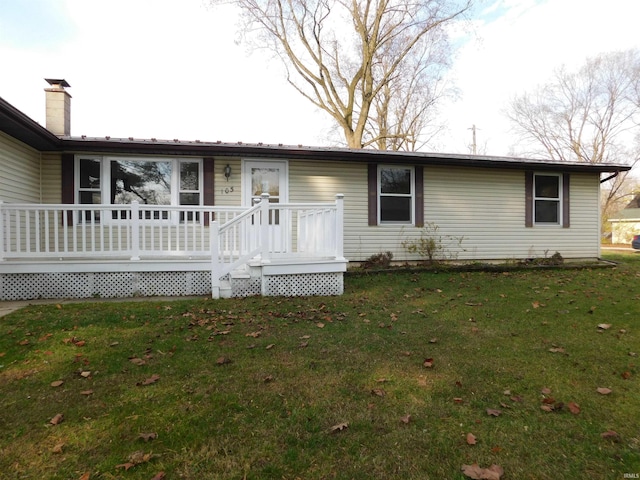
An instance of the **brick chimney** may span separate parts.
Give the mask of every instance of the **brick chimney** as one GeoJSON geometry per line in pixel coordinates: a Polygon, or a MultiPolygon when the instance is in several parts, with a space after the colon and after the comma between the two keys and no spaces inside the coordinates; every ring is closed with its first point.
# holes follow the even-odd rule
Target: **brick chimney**
{"type": "Polygon", "coordinates": [[[64,89],[70,87],[66,80],[62,79],[44,79],[49,83],[50,87],[45,89],[46,95],[46,128],[54,134],[60,136],[70,136],[70,109],[71,95],[64,89]]]}

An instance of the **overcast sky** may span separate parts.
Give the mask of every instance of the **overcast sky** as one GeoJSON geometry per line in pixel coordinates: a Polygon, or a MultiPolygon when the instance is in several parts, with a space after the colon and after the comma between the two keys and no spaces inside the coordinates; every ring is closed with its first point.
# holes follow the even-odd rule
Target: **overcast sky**
{"type": "MultiPolygon", "coordinates": [[[[44,124],[44,78],[63,78],[70,82],[72,99],[72,135],[173,139],[255,143],[327,145],[328,115],[317,110],[286,84],[280,64],[259,51],[249,55],[243,45],[237,45],[237,15],[231,7],[208,8],[202,0],[0,0],[0,96],[38,122],[44,124]]],[[[640,16],[640,0],[484,0],[475,15],[473,34],[466,33],[455,40],[461,45],[451,75],[462,95],[459,101],[442,109],[450,129],[440,139],[436,150],[454,153],[469,153],[472,124],[477,126],[478,153],[507,155],[513,142],[501,112],[512,95],[530,90],[547,79],[559,65],[580,66],[588,57],[609,51],[640,47],[637,23],[640,16]]]]}

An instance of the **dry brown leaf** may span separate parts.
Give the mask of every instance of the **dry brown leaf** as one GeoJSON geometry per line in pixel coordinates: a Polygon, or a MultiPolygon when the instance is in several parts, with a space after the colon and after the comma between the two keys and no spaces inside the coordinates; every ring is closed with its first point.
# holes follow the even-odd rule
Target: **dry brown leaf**
{"type": "Polygon", "coordinates": [[[302,335],[304,336],[300,336],[299,339],[306,340],[306,339],[310,339],[311,337],[311,335],[302,335]]]}
{"type": "Polygon", "coordinates": [[[321,322],[317,322],[319,323],[316,323],[316,326],[319,328],[324,328],[325,326],[325,324],[321,322]]]}
{"type": "Polygon", "coordinates": [[[348,422],[342,422],[331,427],[329,432],[331,433],[335,433],[340,432],[348,428],[348,422]]]}
{"type": "Polygon", "coordinates": [[[90,472],[86,472],[78,479],[81,480],[89,480],[90,478],[90,472]]]}
{"type": "Polygon", "coordinates": [[[423,361],[423,366],[426,368],[433,368],[434,361],[433,358],[428,358],[423,361]]]}
{"type": "Polygon", "coordinates": [[[132,357],[134,358],[130,358],[130,362],[138,366],[141,366],[146,364],[146,361],[142,359],[137,357],[132,357]]]}
{"type": "Polygon", "coordinates": [[[64,415],[61,413],[57,414],[48,422],[52,425],[57,425],[64,421],[64,415]]]}
{"type": "Polygon", "coordinates": [[[62,442],[57,444],[51,449],[52,453],[58,454],[63,453],[63,448],[65,444],[65,443],[62,442]]]}
{"type": "Polygon", "coordinates": [[[300,348],[306,348],[308,346],[309,342],[305,341],[303,342],[302,342],[297,346],[300,348]]]}
{"type": "Polygon", "coordinates": [[[602,330],[606,330],[610,328],[613,325],[609,324],[602,323],[597,325],[598,329],[602,330]]]}
{"type": "Polygon", "coordinates": [[[80,392],[81,396],[82,395],[88,396],[93,394],[94,392],[93,390],[89,389],[90,390],[85,390],[80,392]]]}
{"type": "Polygon", "coordinates": [[[536,309],[540,307],[540,303],[539,301],[536,301],[532,302],[532,306],[535,310],[536,309]]]}
{"type": "Polygon", "coordinates": [[[276,344],[270,344],[266,346],[265,349],[268,350],[272,349],[275,345],[276,344]]]}
{"type": "Polygon", "coordinates": [[[273,381],[274,379],[273,375],[268,375],[264,377],[263,380],[264,383],[269,383],[273,381]]]}
{"type": "Polygon", "coordinates": [[[551,392],[551,390],[549,388],[545,387],[541,389],[541,393],[545,395],[549,395],[551,392]]]}
{"type": "Polygon", "coordinates": [[[574,402],[569,402],[567,405],[568,408],[571,413],[575,415],[579,414],[581,411],[580,406],[574,402]]]}
{"type": "Polygon", "coordinates": [[[554,353],[565,353],[565,352],[564,348],[560,347],[554,347],[549,349],[549,352],[554,353]]]}
{"type": "Polygon", "coordinates": [[[472,433],[468,433],[466,437],[466,441],[468,445],[475,445],[477,442],[476,438],[472,433]]]}
{"type": "Polygon", "coordinates": [[[115,466],[116,469],[120,468],[124,468],[126,472],[127,471],[131,468],[135,466],[135,464],[130,462],[126,462],[128,463],[119,464],[115,466]]]}
{"type": "Polygon", "coordinates": [[[605,432],[601,433],[601,437],[606,439],[610,439],[616,442],[620,440],[619,434],[614,431],[610,430],[605,432]]]}
{"type": "Polygon", "coordinates": [[[91,375],[91,371],[82,371],[80,374],[80,376],[84,378],[87,378],[91,375]]]}
{"type": "Polygon", "coordinates": [[[541,405],[540,409],[541,408],[544,411],[548,412],[552,412],[553,410],[553,406],[549,405],[541,405]]]}
{"type": "Polygon", "coordinates": [[[151,480],[164,480],[166,477],[166,475],[164,471],[161,471],[157,473],[151,480]]]}
{"type": "Polygon", "coordinates": [[[160,378],[160,376],[156,374],[153,374],[152,376],[148,378],[141,382],[138,382],[137,385],[140,386],[145,386],[150,385],[157,382],[160,378]]]}
{"type": "Polygon", "coordinates": [[[65,381],[59,380],[57,381],[55,381],[50,384],[51,387],[57,387],[61,386],[64,382],[65,381]]]}
{"type": "Polygon", "coordinates": [[[225,365],[231,363],[231,361],[228,357],[222,356],[216,360],[216,364],[219,365],[225,365]]]}
{"type": "Polygon", "coordinates": [[[481,468],[478,464],[474,463],[473,465],[462,465],[462,473],[469,478],[476,480],[499,480],[504,473],[503,469],[499,466],[494,464],[487,468],[481,468]]]}
{"type": "Polygon", "coordinates": [[[411,420],[411,416],[412,415],[408,414],[402,417],[401,417],[400,421],[405,424],[409,424],[411,420]]]}
{"type": "Polygon", "coordinates": [[[384,397],[386,394],[386,392],[382,389],[372,389],[371,392],[372,394],[380,397],[384,397]]]}
{"type": "Polygon", "coordinates": [[[262,332],[260,331],[253,331],[255,332],[251,332],[244,335],[247,337],[257,338],[260,337],[262,332]]]}
{"type": "Polygon", "coordinates": [[[500,410],[488,408],[486,409],[486,413],[490,416],[498,417],[499,416],[502,414],[502,411],[500,410]]]}
{"type": "Polygon", "coordinates": [[[140,433],[138,438],[143,440],[146,442],[150,441],[151,440],[155,440],[158,436],[156,432],[151,432],[147,433],[140,433]]]}
{"type": "Polygon", "coordinates": [[[621,374],[621,377],[626,380],[630,378],[632,375],[630,371],[626,371],[621,374]]]}
{"type": "Polygon", "coordinates": [[[611,393],[612,391],[611,389],[604,387],[598,387],[596,391],[601,394],[603,395],[607,395],[611,393]]]}

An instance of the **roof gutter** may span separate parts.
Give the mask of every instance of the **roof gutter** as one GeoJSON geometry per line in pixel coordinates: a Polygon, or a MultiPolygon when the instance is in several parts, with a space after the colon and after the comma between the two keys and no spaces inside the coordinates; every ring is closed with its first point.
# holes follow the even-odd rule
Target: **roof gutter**
{"type": "Polygon", "coordinates": [[[611,175],[610,176],[605,178],[605,179],[600,180],[600,184],[604,183],[612,179],[617,177],[618,176],[620,172],[618,170],[611,175]]]}

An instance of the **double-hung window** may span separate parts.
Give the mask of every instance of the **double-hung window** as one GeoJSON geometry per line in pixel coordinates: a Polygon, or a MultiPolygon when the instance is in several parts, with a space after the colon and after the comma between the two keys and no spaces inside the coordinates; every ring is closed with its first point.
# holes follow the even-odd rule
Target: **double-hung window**
{"type": "Polygon", "coordinates": [[[560,225],[562,222],[562,210],[561,206],[562,192],[562,188],[561,175],[555,174],[535,174],[534,177],[533,199],[534,205],[534,223],[537,225],[560,225]]]}
{"type": "Polygon", "coordinates": [[[566,172],[561,173],[543,172],[538,173],[528,170],[525,174],[525,227],[544,226],[560,226],[564,228],[570,228],[570,174],[566,172]]]}
{"type": "Polygon", "coordinates": [[[378,168],[378,186],[379,224],[414,224],[414,206],[415,202],[414,177],[414,170],[412,167],[400,166],[390,166],[380,165],[378,168]]]}

